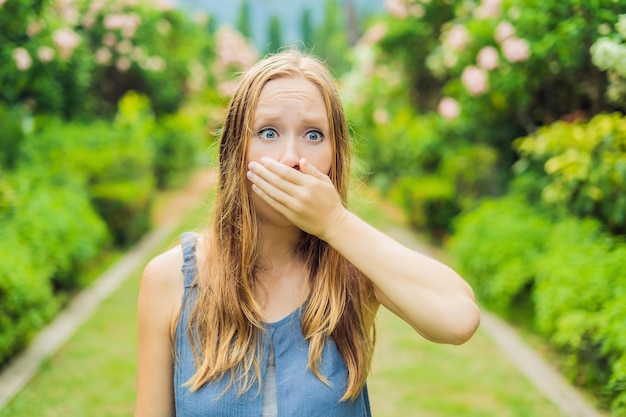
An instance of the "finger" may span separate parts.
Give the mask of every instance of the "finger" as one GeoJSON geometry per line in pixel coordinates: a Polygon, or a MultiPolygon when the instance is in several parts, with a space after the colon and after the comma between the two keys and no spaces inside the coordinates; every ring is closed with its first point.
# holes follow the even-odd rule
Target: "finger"
{"type": "Polygon", "coordinates": [[[300,158],[299,165],[302,173],[310,175],[318,179],[323,180],[327,180],[329,179],[328,175],[320,171],[313,165],[308,162],[305,158],[300,158]]]}
{"type": "MultiPolygon", "coordinates": [[[[249,170],[247,175],[250,180],[254,182],[263,180],[277,188],[278,188],[285,192],[290,194],[295,192],[298,186],[298,185],[282,177],[281,173],[276,173],[261,163],[252,161],[248,166],[249,170]]],[[[293,171],[295,170],[288,168],[293,171]]]]}
{"type": "Polygon", "coordinates": [[[273,159],[267,157],[263,157],[260,162],[262,166],[283,179],[297,185],[302,185],[304,180],[302,173],[292,167],[283,164],[273,159]]]}
{"type": "Polygon", "coordinates": [[[251,171],[248,171],[247,176],[252,183],[252,190],[261,196],[262,199],[276,209],[280,211],[284,206],[289,204],[294,199],[288,193],[275,186],[267,180],[251,171]]]}

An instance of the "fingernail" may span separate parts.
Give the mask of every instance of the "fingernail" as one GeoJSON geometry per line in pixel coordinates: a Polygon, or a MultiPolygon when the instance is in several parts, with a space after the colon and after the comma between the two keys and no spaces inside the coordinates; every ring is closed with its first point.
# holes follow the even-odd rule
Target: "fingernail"
{"type": "Polygon", "coordinates": [[[267,157],[262,157],[260,161],[260,162],[264,164],[268,162],[269,160],[269,158],[267,157]]]}
{"type": "Polygon", "coordinates": [[[250,171],[247,171],[246,175],[248,179],[253,179],[254,175],[255,174],[250,171]]]}
{"type": "Polygon", "coordinates": [[[253,162],[250,162],[248,166],[250,170],[252,170],[256,168],[256,162],[252,161],[253,162]]]}

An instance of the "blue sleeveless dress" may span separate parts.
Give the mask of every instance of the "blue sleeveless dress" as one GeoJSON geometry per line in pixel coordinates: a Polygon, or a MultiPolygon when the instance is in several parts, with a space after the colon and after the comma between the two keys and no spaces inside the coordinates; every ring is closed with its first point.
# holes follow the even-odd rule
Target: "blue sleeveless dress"
{"type": "MultiPolygon", "coordinates": [[[[325,345],[319,369],[331,384],[327,386],[315,376],[308,366],[308,342],[303,337],[300,320],[300,308],[277,322],[266,324],[266,332],[262,333],[261,368],[261,379],[265,380],[270,346],[273,348],[276,380],[276,403],[279,417],[303,416],[308,417],[371,417],[367,388],[365,386],[355,401],[339,401],[345,392],[347,380],[347,368],[334,342],[330,339],[325,345]]],[[[197,271],[195,263],[196,234],[186,233],[181,236],[184,261],[182,269],[184,276],[184,303],[175,332],[174,386],[176,413],[177,417],[206,417],[210,416],[247,417],[262,417],[263,390],[259,390],[258,381],[246,392],[239,396],[236,384],[226,391],[228,377],[208,383],[194,393],[183,385],[194,374],[196,369],[191,346],[188,339],[187,325],[194,297],[195,289],[192,284],[197,271]]]]}

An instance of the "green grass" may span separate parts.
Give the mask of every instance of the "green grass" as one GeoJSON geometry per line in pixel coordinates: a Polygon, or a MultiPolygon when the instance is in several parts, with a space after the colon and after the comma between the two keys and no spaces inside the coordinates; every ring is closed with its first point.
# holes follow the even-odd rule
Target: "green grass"
{"type": "MultiPolygon", "coordinates": [[[[460,346],[438,345],[424,341],[406,324],[382,308],[378,320],[378,347],[369,384],[373,415],[379,417],[413,416],[424,417],[465,416],[498,417],[516,416],[551,417],[559,415],[558,411],[533,388],[504,357],[480,330],[470,342],[460,346]]],[[[139,270],[119,288],[77,332],[57,354],[45,361],[36,377],[0,413],[0,417],[78,417],[131,416],[134,411],[136,356],[137,352],[135,311],[140,272],[139,270]]],[[[379,227],[397,226],[400,219],[392,207],[369,201],[378,197],[366,188],[355,187],[355,196],[350,200],[357,212],[379,227]]],[[[171,246],[180,231],[196,229],[206,209],[205,205],[189,215],[165,246],[171,246]]]]}

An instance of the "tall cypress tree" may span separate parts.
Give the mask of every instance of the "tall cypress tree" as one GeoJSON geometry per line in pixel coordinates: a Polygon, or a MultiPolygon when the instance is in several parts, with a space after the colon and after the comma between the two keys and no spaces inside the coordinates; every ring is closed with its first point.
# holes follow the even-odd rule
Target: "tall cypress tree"
{"type": "Polygon", "coordinates": [[[267,50],[272,53],[277,51],[282,45],[282,24],[279,16],[273,14],[269,21],[268,34],[268,43],[267,50]]]}
{"type": "Polygon", "coordinates": [[[344,17],[342,10],[339,6],[337,0],[326,0],[325,5],[325,9],[324,20],[321,26],[316,29],[315,36],[315,41],[312,49],[315,54],[325,59],[334,75],[339,75],[348,69],[347,52],[349,48],[348,35],[344,22],[344,17]]]}
{"type": "Polygon", "coordinates": [[[303,43],[306,50],[310,50],[313,46],[314,38],[314,31],[311,11],[308,7],[303,10],[301,17],[300,25],[301,39],[303,43]]]}
{"type": "Polygon", "coordinates": [[[248,0],[241,0],[238,18],[237,24],[237,28],[240,33],[247,38],[251,39],[252,35],[250,19],[250,8],[248,0]]]}

